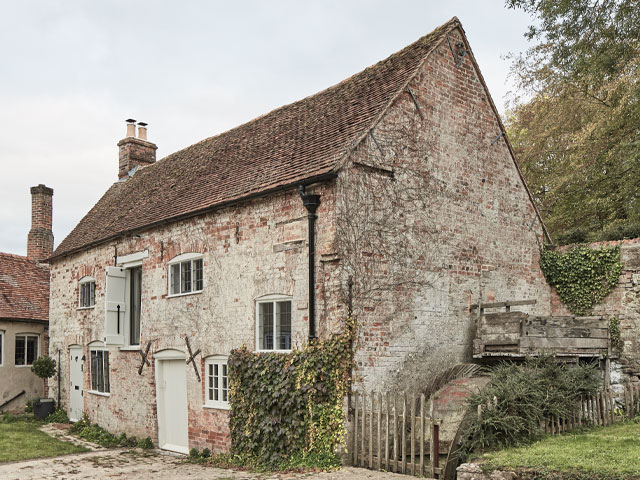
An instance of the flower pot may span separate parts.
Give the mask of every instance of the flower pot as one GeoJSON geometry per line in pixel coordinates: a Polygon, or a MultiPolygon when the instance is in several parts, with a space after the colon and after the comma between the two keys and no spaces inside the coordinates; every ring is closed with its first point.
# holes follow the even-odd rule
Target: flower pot
{"type": "Polygon", "coordinates": [[[55,400],[46,398],[33,402],[33,412],[35,419],[40,420],[44,419],[55,411],[55,400]]]}

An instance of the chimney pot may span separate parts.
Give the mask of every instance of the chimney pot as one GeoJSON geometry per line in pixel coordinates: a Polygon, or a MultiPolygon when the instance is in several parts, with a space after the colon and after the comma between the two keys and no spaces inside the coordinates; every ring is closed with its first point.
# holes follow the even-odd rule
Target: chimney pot
{"type": "Polygon", "coordinates": [[[147,140],[147,126],[148,124],[144,122],[138,122],[138,138],[142,140],[147,140]]]}

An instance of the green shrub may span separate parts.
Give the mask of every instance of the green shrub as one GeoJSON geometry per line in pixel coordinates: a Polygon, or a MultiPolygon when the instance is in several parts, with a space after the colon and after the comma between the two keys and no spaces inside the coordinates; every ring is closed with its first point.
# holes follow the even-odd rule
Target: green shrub
{"type": "Polygon", "coordinates": [[[197,458],[199,457],[199,453],[198,449],[194,448],[191,448],[189,452],[189,457],[192,458],[197,458]]]}
{"type": "Polygon", "coordinates": [[[25,405],[25,413],[32,413],[33,409],[33,404],[31,400],[28,400],[25,405]]]}
{"type": "Polygon", "coordinates": [[[153,443],[150,437],[137,441],[136,436],[128,437],[123,432],[118,436],[114,435],[103,428],[96,424],[91,424],[89,418],[84,414],[82,419],[71,426],[69,432],[82,438],[107,448],[119,446],[128,447],[153,448],[153,443]]]}
{"type": "Polygon", "coordinates": [[[489,384],[477,394],[471,396],[468,403],[473,419],[463,451],[467,453],[493,448],[510,446],[529,442],[540,434],[540,421],[553,416],[565,417],[574,412],[580,397],[594,393],[600,385],[600,374],[596,364],[572,366],[557,362],[551,357],[528,358],[523,364],[504,362],[490,369],[491,380],[489,384]],[[478,405],[482,405],[482,415],[477,416],[478,405]]]}
{"type": "Polygon", "coordinates": [[[146,450],[155,448],[152,440],[149,436],[145,438],[140,440],[137,444],[138,447],[146,450]]]}
{"type": "Polygon", "coordinates": [[[64,410],[60,409],[56,409],[55,412],[51,413],[44,421],[46,422],[44,423],[70,423],[67,414],[64,410]]]}
{"type": "Polygon", "coordinates": [[[31,369],[32,372],[42,379],[46,390],[46,380],[54,376],[56,372],[56,361],[48,356],[43,356],[36,359],[33,363],[31,369]]]}
{"type": "Polygon", "coordinates": [[[204,448],[201,453],[200,456],[203,458],[208,458],[211,456],[211,452],[209,448],[204,448]]]}

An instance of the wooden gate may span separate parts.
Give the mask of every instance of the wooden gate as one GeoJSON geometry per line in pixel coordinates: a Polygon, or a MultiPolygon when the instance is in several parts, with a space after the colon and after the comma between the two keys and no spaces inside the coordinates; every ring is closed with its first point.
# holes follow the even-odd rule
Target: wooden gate
{"type": "Polygon", "coordinates": [[[354,412],[351,433],[353,465],[373,469],[436,478],[443,472],[438,463],[439,451],[439,422],[426,413],[425,396],[407,398],[406,394],[370,392],[354,392],[353,402],[354,412]]]}

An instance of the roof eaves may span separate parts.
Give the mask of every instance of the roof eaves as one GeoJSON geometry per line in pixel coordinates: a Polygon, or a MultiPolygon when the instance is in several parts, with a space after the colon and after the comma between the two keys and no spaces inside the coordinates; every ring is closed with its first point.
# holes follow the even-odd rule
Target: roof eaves
{"type": "Polygon", "coordinates": [[[277,192],[294,188],[300,185],[308,185],[333,179],[337,177],[336,169],[333,167],[326,172],[310,177],[297,180],[286,184],[278,185],[269,189],[249,193],[236,198],[221,202],[196,210],[190,212],[147,224],[133,229],[122,231],[117,233],[94,241],[66,251],[51,256],[44,260],[47,263],[91,248],[104,243],[133,234],[151,229],[161,225],[171,223],[205,214],[216,210],[256,198],[263,197],[277,192]]]}

